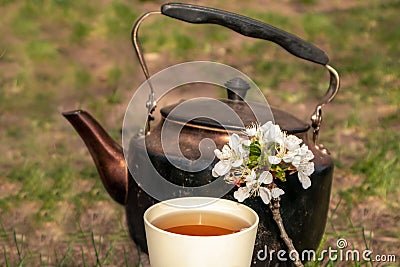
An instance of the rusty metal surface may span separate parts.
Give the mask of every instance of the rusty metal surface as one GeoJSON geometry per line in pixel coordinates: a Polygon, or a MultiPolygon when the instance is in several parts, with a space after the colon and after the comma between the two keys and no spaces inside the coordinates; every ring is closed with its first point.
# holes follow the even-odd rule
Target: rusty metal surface
{"type": "Polygon", "coordinates": [[[111,138],[101,126],[90,114],[82,110],[74,110],[76,111],[64,112],[63,115],[73,126],[85,143],[92,157],[105,188],[112,198],[117,202],[122,205],[126,203],[128,180],[128,172],[122,150],[121,146],[111,139],[111,138]]]}
{"type": "MultiPolygon", "coordinates": [[[[127,223],[131,237],[143,252],[147,252],[147,247],[144,227],[143,216],[146,209],[158,201],[142,190],[128,172],[121,148],[108,135],[100,125],[87,113],[83,111],[77,111],[64,114],[79,133],[88,147],[107,191],[114,200],[125,206],[127,223]]],[[[312,185],[307,191],[302,189],[297,177],[288,177],[287,182],[278,185],[287,193],[281,200],[282,207],[281,213],[287,231],[298,251],[317,248],[324,232],[329,204],[333,172],[333,162],[329,155],[322,152],[308,141],[307,132],[295,134],[305,142],[314,154],[315,172],[311,175],[312,185]]],[[[198,186],[209,183],[215,179],[211,175],[212,166],[202,171],[194,173],[189,173],[177,168],[169,162],[162,150],[160,132],[161,124],[152,133],[146,136],[146,148],[140,146],[141,142],[132,139],[130,150],[129,166],[135,165],[140,166],[144,155],[147,153],[158,172],[169,181],[178,185],[188,187],[198,186]]],[[[256,241],[254,258],[258,251],[264,249],[265,245],[274,250],[286,249],[285,245],[279,236],[279,231],[273,220],[268,207],[259,199],[248,199],[243,203],[253,208],[259,214],[260,220],[256,241]]],[[[219,147],[226,143],[228,136],[226,132],[201,129],[190,127],[183,127],[179,141],[183,154],[190,159],[196,159],[199,155],[198,142],[206,137],[213,139],[219,147]]],[[[254,266],[271,266],[278,261],[259,262],[255,259],[254,266]]],[[[234,200],[232,191],[223,197],[234,200]]]]}
{"type": "MultiPolygon", "coordinates": [[[[307,135],[304,133],[300,135],[310,147],[315,156],[315,172],[311,175],[312,185],[308,190],[302,189],[296,174],[289,176],[286,182],[278,185],[287,193],[281,200],[282,207],[281,212],[288,234],[293,240],[295,247],[300,251],[307,249],[316,249],[318,246],[324,232],[328,212],[333,173],[333,163],[331,158],[314,147],[307,141],[307,135]]],[[[259,214],[260,222],[254,252],[254,259],[256,263],[252,266],[273,266],[278,262],[276,258],[271,261],[265,262],[256,261],[256,253],[267,245],[269,249],[278,250],[286,250],[286,246],[279,236],[279,231],[272,218],[271,211],[260,199],[248,199],[243,203],[253,208],[259,214]]],[[[158,202],[142,190],[132,178],[129,182],[128,198],[126,208],[127,219],[131,237],[143,250],[147,251],[144,229],[143,216],[145,209],[158,202]]],[[[194,174],[185,172],[175,167],[157,150],[148,151],[153,164],[160,174],[173,183],[190,187],[202,185],[211,182],[214,178],[210,176],[211,168],[194,174]]],[[[142,149],[135,149],[131,160],[139,165],[142,153],[147,153],[142,149]]],[[[192,137],[191,142],[197,142],[195,136],[189,130],[187,138],[192,137]]],[[[232,191],[223,198],[234,200],[232,191]]],[[[187,156],[195,156],[199,153],[192,150],[187,156]]],[[[223,140],[223,134],[218,137],[223,140]]],[[[153,143],[158,144],[158,140],[153,143]]]]}
{"type": "MultiPolygon", "coordinates": [[[[174,113],[170,115],[171,112],[179,103],[163,107],[160,111],[163,118],[177,123],[186,122],[192,118],[196,118],[196,119],[191,120],[188,126],[198,128],[207,127],[211,130],[217,131],[217,130],[226,128],[226,129],[234,131],[239,131],[243,130],[242,125],[236,123],[229,118],[224,121],[217,122],[211,119],[203,117],[198,117],[195,115],[201,114],[202,110],[208,109],[211,114],[216,114],[221,111],[217,109],[211,112],[209,109],[215,107],[210,107],[208,101],[196,100],[198,101],[192,101],[191,109],[184,113],[174,113]]],[[[251,103],[251,108],[246,102],[226,99],[217,99],[220,101],[229,106],[232,110],[236,112],[245,126],[251,126],[256,120],[254,113],[259,114],[267,112],[265,106],[257,103],[251,103]]],[[[280,125],[281,129],[291,134],[306,132],[310,127],[310,125],[302,121],[290,114],[282,110],[272,107],[271,108],[273,118],[276,124],[280,125]]],[[[260,121],[260,124],[264,124],[267,121],[260,121]]]]}

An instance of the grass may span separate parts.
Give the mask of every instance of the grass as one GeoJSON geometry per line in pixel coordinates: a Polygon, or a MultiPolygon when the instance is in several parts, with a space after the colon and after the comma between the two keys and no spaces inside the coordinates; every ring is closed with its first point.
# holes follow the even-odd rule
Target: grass
{"type": "Polygon", "coordinates": [[[5,240],[8,247],[3,247],[2,252],[4,259],[4,266],[25,266],[29,265],[42,266],[69,266],[73,265],[86,266],[125,266],[140,267],[140,260],[133,259],[127,254],[138,254],[138,251],[134,251],[131,245],[129,244],[130,240],[126,239],[125,243],[112,241],[105,242],[103,236],[95,236],[94,232],[86,233],[82,233],[76,236],[76,238],[68,243],[62,244],[62,248],[59,243],[50,254],[46,254],[41,251],[33,251],[26,242],[26,236],[20,235],[14,232],[2,232],[0,237],[5,240]],[[14,248],[15,251],[8,250],[8,248],[14,248]]]}
{"type": "MultiPolygon", "coordinates": [[[[158,5],[152,1],[89,1],[78,5],[73,1],[56,0],[12,1],[2,0],[0,6],[2,15],[0,47],[0,241],[0,266],[57,265],[105,266],[110,265],[139,266],[138,251],[129,240],[124,220],[123,208],[112,202],[103,188],[90,158],[81,141],[60,115],[61,111],[79,108],[89,109],[103,124],[105,128],[118,140],[125,108],[135,89],[144,80],[130,44],[130,29],[135,18],[144,11],[158,9],[158,5]]],[[[362,249],[370,248],[376,253],[400,255],[398,244],[400,233],[396,223],[400,215],[400,191],[398,176],[400,172],[399,121],[400,89],[400,49],[398,45],[400,1],[350,1],[354,5],[326,8],[321,0],[283,2],[279,8],[265,10],[255,3],[233,7],[226,1],[218,1],[219,6],[257,18],[294,33],[320,46],[330,57],[330,62],[341,74],[342,88],[333,103],[326,107],[320,141],[331,150],[336,166],[331,205],[326,231],[320,250],[333,246],[339,237],[345,237],[351,247],[362,249]]],[[[307,121],[312,109],[325,92],[328,80],[325,70],[319,66],[295,58],[276,45],[266,42],[247,39],[216,25],[192,25],[162,17],[147,20],[141,29],[141,40],[146,53],[154,54],[148,62],[151,73],[173,64],[189,60],[211,60],[237,67],[255,80],[271,104],[285,109],[307,121]]],[[[308,266],[341,266],[340,262],[315,261],[308,266]]],[[[353,266],[365,266],[364,262],[353,262],[353,266]]]]}

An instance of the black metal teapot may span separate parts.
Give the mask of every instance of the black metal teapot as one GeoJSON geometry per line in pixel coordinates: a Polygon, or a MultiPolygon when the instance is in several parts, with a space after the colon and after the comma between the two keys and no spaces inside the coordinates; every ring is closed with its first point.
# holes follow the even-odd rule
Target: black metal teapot
{"type": "MultiPolygon", "coordinates": [[[[314,154],[315,171],[311,176],[312,186],[304,191],[296,179],[289,179],[280,186],[287,194],[281,199],[281,212],[287,233],[293,240],[294,245],[299,252],[308,249],[316,249],[321,241],[325,227],[329,205],[334,165],[327,149],[318,143],[319,130],[322,119],[322,107],[333,99],[339,88],[339,78],[337,73],[328,63],[329,59],[323,51],[298,37],[259,21],[232,13],[220,10],[188,4],[172,3],[162,5],[161,12],[147,13],[138,20],[132,31],[133,42],[138,53],[139,59],[147,78],[149,74],[137,41],[138,26],[149,14],[158,13],[191,23],[209,23],[222,25],[243,35],[275,42],[293,55],[324,66],[330,72],[330,83],[327,93],[317,106],[311,117],[311,125],[280,109],[271,108],[275,122],[285,131],[301,138],[314,154]],[[312,140],[308,140],[308,134],[312,130],[312,140]]],[[[158,172],[170,182],[185,187],[195,187],[210,183],[215,179],[211,174],[212,165],[198,172],[186,172],[176,167],[167,159],[161,145],[161,133],[167,117],[169,123],[183,124],[186,114],[177,114],[170,116],[171,111],[179,104],[175,104],[161,108],[161,120],[155,127],[149,128],[150,118],[144,130],[146,134],[134,136],[129,142],[128,157],[124,157],[123,148],[114,141],[110,137],[97,121],[87,111],[77,110],[63,113],[79,134],[87,146],[99,173],[104,186],[112,198],[125,207],[127,223],[131,237],[143,251],[147,251],[143,219],[143,215],[146,209],[159,201],[148,194],[132,177],[136,171],[127,166],[140,166],[144,155],[147,155],[158,172]]],[[[229,134],[242,131],[244,126],[227,123],[223,127],[211,120],[198,118],[180,128],[179,145],[185,158],[189,160],[196,160],[199,156],[198,143],[205,138],[211,138],[219,149],[227,142],[229,134]]],[[[253,266],[269,266],[278,262],[276,257],[271,258],[265,257],[269,252],[287,249],[279,234],[278,228],[273,220],[270,209],[258,198],[246,199],[244,204],[250,206],[259,214],[260,220],[253,257],[253,266]]],[[[245,126],[251,125],[255,120],[252,110],[243,99],[247,89],[246,83],[236,79],[227,82],[228,99],[219,99],[237,113],[245,126]]],[[[150,116],[156,106],[151,94],[147,106],[150,116]]],[[[204,108],[201,101],[193,101],[194,110],[204,108]]],[[[222,197],[233,200],[233,189],[222,197]]],[[[280,266],[291,264],[290,260],[285,263],[281,262],[280,266]]],[[[252,108],[258,108],[256,103],[252,108]]]]}

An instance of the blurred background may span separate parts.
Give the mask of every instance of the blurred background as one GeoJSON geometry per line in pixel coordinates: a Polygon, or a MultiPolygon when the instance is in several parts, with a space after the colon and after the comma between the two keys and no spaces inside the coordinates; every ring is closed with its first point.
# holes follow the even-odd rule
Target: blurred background
{"type": "MultiPolygon", "coordinates": [[[[90,111],[119,143],[123,117],[130,98],[145,79],[131,46],[130,31],[135,20],[144,12],[158,10],[163,1],[118,0],[86,1],[50,0],[0,0],[0,266],[140,266],[139,252],[128,236],[123,207],[113,202],[104,189],[89,154],[80,138],[61,115],[62,111],[81,108],[90,111]]],[[[341,77],[341,89],[334,101],[325,108],[320,140],[331,152],[336,165],[328,223],[320,249],[336,246],[337,238],[345,238],[351,248],[373,250],[374,254],[397,255],[397,265],[400,260],[400,181],[400,124],[399,115],[400,93],[400,1],[352,0],[274,0],[268,1],[210,0],[190,2],[247,15],[295,34],[325,50],[330,58],[330,64],[337,69],[341,77]]],[[[246,38],[216,25],[193,25],[160,16],[147,20],[139,32],[151,74],[175,64],[191,60],[209,60],[231,65],[250,76],[263,91],[270,105],[286,110],[308,122],[313,109],[328,88],[329,76],[323,67],[294,57],[273,43],[246,38]]],[[[317,261],[308,266],[343,266],[344,263],[317,261]]],[[[173,97],[196,97],[197,93],[186,89],[173,97]]],[[[367,264],[360,261],[348,264],[359,266],[367,264]]],[[[224,97],[224,92],[216,92],[216,96],[224,97]]]]}

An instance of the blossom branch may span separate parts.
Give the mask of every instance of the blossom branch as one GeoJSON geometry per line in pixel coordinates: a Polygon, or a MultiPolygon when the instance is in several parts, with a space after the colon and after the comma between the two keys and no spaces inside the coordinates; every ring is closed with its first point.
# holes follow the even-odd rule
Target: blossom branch
{"type": "Polygon", "coordinates": [[[299,267],[303,267],[303,265],[299,257],[299,253],[298,252],[295,248],[292,241],[287,234],[283,222],[280,212],[280,205],[279,198],[273,198],[269,206],[272,212],[274,221],[275,221],[278,226],[279,229],[281,234],[281,237],[284,241],[289,250],[289,255],[292,255],[294,258],[294,262],[295,266],[299,267]]]}
{"type": "Polygon", "coordinates": [[[215,165],[211,173],[215,177],[223,176],[226,182],[237,186],[239,188],[233,193],[234,198],[241,202],[250,197],[255,197],[259,196],[265,204],[269,206],[280,231],[281,236],[289,250],[290,255],[295,257],[294,262],[296,266],[303,266],[298,253],[286,232],[280,212],[280,196],[286,193],[282,189],[278,187],[274,180],[286,181],[286,173],[293,174],[297,172],[298,179],[304,189],[311,187],[311,180],[309,176],[314,172],[313,153],[303,141],[294,135],[289,135],[280,129],[279,125],[275,125],[270,121],[261,126],[255,124],[245,130],[245,134],[247,138],[242,139],[235,133],[230,136],[228,144],[223,146],[222,150],[217,149],[213,152],[220,161],[215,165]]]}

